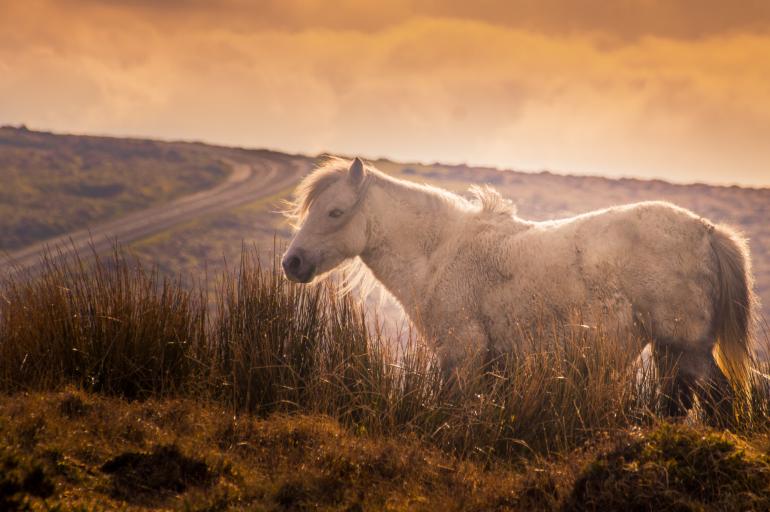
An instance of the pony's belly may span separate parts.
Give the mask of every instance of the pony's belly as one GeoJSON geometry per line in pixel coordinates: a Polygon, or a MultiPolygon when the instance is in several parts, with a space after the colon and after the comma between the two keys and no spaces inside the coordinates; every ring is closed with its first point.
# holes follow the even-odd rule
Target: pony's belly
{"type": "Polygon", "coordinates": [[[641,332],[635,317],[635,312],[631,301],[621,292],[605,292],[598,296],[587,291],[583,293],[566,294],[557,298],[541,296],[533,296],[526,301],[496,302],[495,306],[487,308],[485,323],[492,347],[498,350],[509,350],[513,348],[528,349],[535,348],[545,338],[551,338],[556,334],[570,335],[576,332],[598,332],[630,338],[637,338],[641,332]]]}

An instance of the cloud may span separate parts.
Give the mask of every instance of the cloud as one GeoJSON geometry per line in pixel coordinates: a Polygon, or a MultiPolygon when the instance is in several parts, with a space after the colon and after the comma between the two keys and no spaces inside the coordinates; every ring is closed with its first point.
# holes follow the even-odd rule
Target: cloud
{"type": "Polygon", "coordinates": [[[461,0],[341,0],[333,2],[322,0],[224,0],[214,3],[203,0],[166,0],[162,2],[146,0],[65,0],[70,9],[93,9],[97,6],[154,17],[156,22],[177,25],[181,22],[209,25],[213,22],[228,29],[255,30],[299,30],[318,29],[367,31],[387,29],[416,17],[443,18],[477,21],[517,29],[559,34],[581,32],[603,33],[623,40],[648,36],[676,38],[701,38],[719,34],[752,31],[767,32],[770,28],[770,4],[764,0],[742,0],[740,6],[721,0],[601,0],[479,0],[472,2],[461,0]]]}
{"type": "MultiPolygon", "coordinates": [[[[461,161],[502,166],[724,182],[769,183],[770,149],[763,139],[770,130],[770,36],[752,29],[743,14],[723,17],[724,24],[694,20],[693,25],[710,28],[713,35],[692,37],[677,25],[679,36],[638,34],[620,41],[592,28],[570,29],[570,25],[598,27],[613,25],[611,10],[594,20],[557,21],[535,12],[534,2],[520,2],[493,20],[479,12],[466,14],[461,3],[391,2],[378,26],[369,26],[361,2],[343,2],[332,12],[311,0],[274,3],[261,10],[233,1],[213,12],[204,2],[168,2],[161,8],[143,1],[75,4],[33,1],[22,7],[15,3],[0,21],[0,120],[63,130],[203,139],[216,142],[310,152],[331,151],[408,159],[461,161]],[[534,15],[517,17],[527,7],[534,15]]],[[[566,17],[574,11],[554,0],[546,1],[566,17]]]]}

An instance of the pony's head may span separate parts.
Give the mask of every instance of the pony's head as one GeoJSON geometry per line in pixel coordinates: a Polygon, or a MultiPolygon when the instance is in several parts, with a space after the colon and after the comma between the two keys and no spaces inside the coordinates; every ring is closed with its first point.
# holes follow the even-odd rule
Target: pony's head
{"type": "Polygon", "coordinates": [[[307,283],[359,255],[364,251],[366,243],[366,219],[360,208],[368,183],[368,173],[361,159],[357,158],[352,162],[340,159],[332,159],[304,179],[298,187],[295,200],[289,212],[297,231],[281,261],[286,277],[293,281],[307,283]]]}

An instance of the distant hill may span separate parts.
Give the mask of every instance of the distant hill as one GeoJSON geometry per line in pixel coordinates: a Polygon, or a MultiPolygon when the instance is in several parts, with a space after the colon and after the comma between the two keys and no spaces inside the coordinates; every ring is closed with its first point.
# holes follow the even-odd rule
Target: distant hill
{"type": "Polygon", "coordinates": [[[666,200],[691,210],[718,223],[726,223],[738,229],[749,239],[758,294],[766,313],[770,300],[770,188],[753,188],[713,186],[702,184],[680,185],[659,180],[613,179],[587,176],[561,175],[548,172],[529,173],[463,166],[421,165],[407,165],[389,162],[377,162],[378,166],[384,171],[417,181],[427,181],[460,192],[473,183],[489,183],[516,203],[519,215],[525,219],[542,220],[564,217],[619,204],[649,200],[666,200]]]}
{"type": "MultiPolygon", "coordinates": [[[[96,222],[214,185],[227,174],[227,166],[224,162],[228,149],[208,145],[49,134],[8,127],[0,129],[0,249],[11,249],[96,222]]],[[[521,217],[538,220],[563,217],[617,204],[656,199],[669,200],[717,222],[724,222],[739,228],[750,240],[758,292],[763,304],[770,305],[770,189],[710,186],[705,184],[677,185],[658,180],[652,181],[522,172],[460,166],[409,164],[381,160],[372,162],[383,171],[402,178],[435,184],[462,193],[471,184],[490,183],[515,202],[521,217]]],[[[236,263],[243,244],[256,244],[261,252],[270,253],[276,236],[279,245],[291,235],[287,225],[277,212],[281,200],[290,197],[292,186],[279,193],[221,213],[196,218],[131,245],[137,255],[157,263],[164,272],[217,275],[226,261],[236,263]]],[[[308,173],[315,163],[315,158],[285,154],[287,163],[308,173]]],[[[252,159],[260,158],[259,151],[243,151],[252,159]]]]}
{"type": "Polygon", "coordinates": [[[202,145],[101,137],[58,135],[5,126],[0,129],[0,250],[10,250],[160,203],[200,190],[209,188],[224,180],[230,170],[222,154],[202,145]]]}
{"type": "MultiPolygon", "coordinates": [[[[715,431],[692,414],[671,424],[658,414],[660,398],[646,372],[627,372],[634,354],[618,350],[612,339],[587,329],[565,337],[544,327],[543,352],[482,368],[464,367],[457,382],[443,379],[424,344],[408,344],[399,357],[389,342],[368,330],[356,297],[340,297],[333,287],[296,287],[248,259],[237,279],[224,280],[218,293],[202,297],[183,282],[168,282],[154,272],[136,271],[131,258],[115,257],[94,272],[81,273],[79,267],[48,267],[50,279],[28,280],[26,275],[5,281],[3,252],[26,245],[34,260],[39,241],[80,228],[106,233],[138,216],[151,221],[141,231],[122,230],[135,256],[156,264],[162,273],[204,279],[236,265],[243,246],[255,246],[268,266],[273,247],[281,247],[291,234],[278,209],[316,160],[304,156],[185,143],[54,135],[6,127],[0,130],[0,469],[0,510],[182,509],[187,510],[381,510],[646,510],[652,502],[661,510],[769,510],[768,387],[757,378],[751,405],[715,431]],[[164,223],[163,209],[177,213],[164,223]],[[221,314],[210,315],[213,298],[221,314]]],[[[649,199],[671,200],[712,219],[733,224],[750,236],[760,294],[770,304],[770,190],[526,173],[462,166],[404,164],[381,160],[373,163],[391,175],[436,184],[462,193],[470,183],[490,183],[517,202],[521,216],[535,220],[561,217],[619,203],[649,199]]],[[[770,363],[757,367],[767,374],[770,363]]]]}

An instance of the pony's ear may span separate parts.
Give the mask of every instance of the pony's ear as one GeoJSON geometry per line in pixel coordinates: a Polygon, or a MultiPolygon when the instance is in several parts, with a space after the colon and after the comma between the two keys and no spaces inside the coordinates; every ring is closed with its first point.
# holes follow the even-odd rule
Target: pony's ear
{"type": "Polygon", "coordinates": [[[364,167],[363,162],[360,158],[356,157],[351,165],[349,170],[348,177],[349,181],[352,185],[357,186],[361,184],[365,175],[365,171],[364,167]]]}

